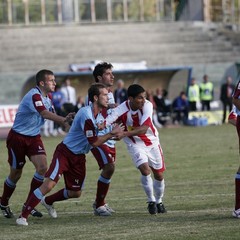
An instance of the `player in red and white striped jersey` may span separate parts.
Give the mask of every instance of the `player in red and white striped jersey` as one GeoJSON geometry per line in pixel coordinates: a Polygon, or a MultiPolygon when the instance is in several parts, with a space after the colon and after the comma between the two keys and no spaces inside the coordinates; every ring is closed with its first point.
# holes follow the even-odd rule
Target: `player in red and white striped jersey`
{"type": "Polygon", "coordinates": [[[128,87],[128,100],[112,110],[112,113],[108,115],[105,122],[106,126],[116,121],[119,121],[123,123],[125,127],[124,137],[123,139],[127,146],[129,154],[130,154],[135,165],[139,170],[141,174],[141,182],[147,196],[148,208],[150,214],[162,213],[167,212],[162,202],[165,186],[163,174],[165,167],[163,154],[158,135],[158,131],[154,125],[152,120],[153,110],[153,106],[151,102],[146,99],[146,93],[143,87],[137,84],[134,84],[128,87]],[[154,178],[150,176],[152,171],[154,178]]]}

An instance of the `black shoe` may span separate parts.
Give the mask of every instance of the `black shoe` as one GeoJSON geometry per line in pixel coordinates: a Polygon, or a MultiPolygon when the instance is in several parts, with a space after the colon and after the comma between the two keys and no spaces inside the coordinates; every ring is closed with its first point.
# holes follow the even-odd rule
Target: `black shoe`
{"type": "Polygon", "coordinates": [[[155,202],[148,202],[148,209],[149,213],[153,215],[157,213],[157,207],[155,202]]]}
{"type": "Polygon", "coordinates": [[[164,203],[159,203],[155,205],[157,206],[157,212],[160,213],[166,213],[167,211],[163,204],[164,203]]]}
{"type": "MultiPolygon", "coordinates": [[[[40,212],[36,209],[34,208],[31,212],[30,214],[34,217],[39,217],[39,218],[43,216],[41,212],[40,212]]],[[[23,205],[23,207],[22,211],[24,211],[25,207],[25,205],[23,205]]]]}
{"type": "Polygon", "coordinates": [[[13,218],[14,217],[13,213],[10,208],[9,206],[4,206],[0,205],[1,210],[4,217],[9,218],[13,218]]]}

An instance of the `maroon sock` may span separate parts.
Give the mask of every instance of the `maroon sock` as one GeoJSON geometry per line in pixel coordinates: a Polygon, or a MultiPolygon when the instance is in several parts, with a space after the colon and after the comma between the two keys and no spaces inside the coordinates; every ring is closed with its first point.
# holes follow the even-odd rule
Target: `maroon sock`
{"type": "Polygon", "coordinates": [[[97,208],[104,205],[105,203],[105,198],[107,194],[109,189],[110,183],[105,183],[99,180],[98,181],[97,186],[96,201],[96,208],[97,208]]]}
{"type": "Polygon", "coordinates": [[[235,181],[235,210],[239,209],[240,207],[240,179],[236,178],[235,181]]]}
{"type": "Polygon", "coordinates": [[[4,186],[3,193],[1,197],[1,205],[4,206],[8,206],[9,204],[9,200],[13,193],[16,187],[17,186],[13,183],[7,178],[5,182],[4,181],[4,186]]]}
{"type": "MultiPolygon", "coordinates": [[[[33,178],[31,182],[30,189],[28,195],[28,196],[25,203],[29,201],[28,200],[35,189],[39,188],[43,182],[44,179],[41,175],[41,178],[37,177],[36,178],[36,173],[35,173],[33,178]]],[[[40,176],[39,174],[38,176],[40,176]]]]}
{"type": "Polygon", "coordinates": [[[53,203],[57,201],[61,201],[65,200],[69,198],[67,194],[67,190],[66,189],[62,189],[57,192],[51,195],[46,197],[45,200],[45,201],[48,205],[52,205],[53,203]]]}
{"type": "Polygon", "coordinates": [[[26,204],[25,203],[25,207],[23,211],[22,212],[21,216],[27,219],[32,210],[38,205],[41,200],[39,198],[38,199],[34,193],[29,197],[29,198],[26,204]]]}

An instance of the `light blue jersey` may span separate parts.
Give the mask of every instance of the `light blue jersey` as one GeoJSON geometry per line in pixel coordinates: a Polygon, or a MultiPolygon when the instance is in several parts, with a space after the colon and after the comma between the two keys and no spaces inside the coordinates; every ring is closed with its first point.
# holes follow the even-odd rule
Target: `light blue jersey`
{"type": "Polygon", "coordinates": [[[100,112],[95,120],[94,114],[93,116],[92,106],[85,106],[80,109],[77,113],[74,119],[71,127],[68,133],[64,139],[63,142],[67,147],[69,150],[75,154],[84,154],[88,153],[91,148],[92,148],[91,143],[95,141],[97,137],[98,133],[97,120],[98,118],[98,121],[103,121],[103,117],[100,112]]]}
{"type": "MultiPolygon", "coordinates": [[[[99,131],[98,134],[100,136],[104,135],[112,131],[112,126],[108,126],[102,130],[99,131]]],[[[113,105],[115,105],[115,102],[114,97],[111,91],[109,91],[108,94],[108,104],[113,105]]],[[[110,139],[104,143],[102,143],[114,149],[116,142],[117,141],[110,139]]],[[[104,109],[103,112],[104,119],[111,113],[112,109],[110,108],[108,109],[104,109]]],[[[91,105],[93,104],[89,101],[88,96],[86,96],[85,101],[85,105],[91,105]]],[[[101,123],[101,121],[105,121],[104,120],[97,118],[97,122],[101,123]]]]}
{"type": "Polygon", "coordinates": [[[46,97],[42,95],[41,90],[37,87],[32,89],[25,95],[20,103],[14,122],[12,129],[16,132],[27,136],[35,136],[39,134],[40,134],[40,130],[44,123],[44,119],[40,114],[41,111],[46,110],[53,111],[53,108],[51,99],[47,95],[46,97]]]}

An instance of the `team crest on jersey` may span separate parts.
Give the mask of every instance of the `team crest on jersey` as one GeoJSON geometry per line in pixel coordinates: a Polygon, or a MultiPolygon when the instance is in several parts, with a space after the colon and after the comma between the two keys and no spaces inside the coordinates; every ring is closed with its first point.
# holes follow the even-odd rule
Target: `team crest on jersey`
{"type": "Polygon", "coordinates": [[[36,101],[35,104],[36,107],[43,106],[43,105],[42,101],[36,101]]]}
{"type": "Polygon", "coordinates": [[[93,137],[93,131],[92,130],[88,130],[87,129],[86,134],[87,139],[89,137],[93,137]]]}

